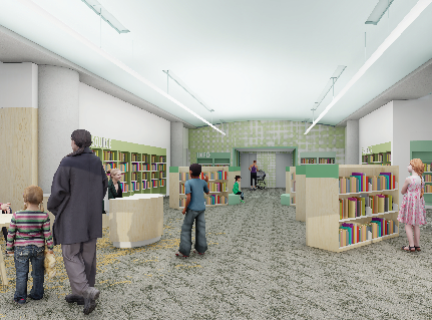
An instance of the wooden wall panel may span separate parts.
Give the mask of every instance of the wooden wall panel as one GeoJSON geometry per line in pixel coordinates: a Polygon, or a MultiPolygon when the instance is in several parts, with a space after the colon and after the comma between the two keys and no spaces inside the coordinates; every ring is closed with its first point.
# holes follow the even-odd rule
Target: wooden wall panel
{"type": "Polygon", "coordinates": [[[23,208],[23,192],[26,187],[38,184],[38,109],[32,108],[0,108],[0,177],[1,181],[0,186],[0,202],[11,202],[12,209],[16,211],[23,208]]]}

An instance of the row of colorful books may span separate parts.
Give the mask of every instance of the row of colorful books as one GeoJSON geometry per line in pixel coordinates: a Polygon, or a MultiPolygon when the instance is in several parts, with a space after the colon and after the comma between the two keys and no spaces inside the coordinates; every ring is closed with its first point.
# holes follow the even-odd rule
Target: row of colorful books
{"type": "Polygon", "coordinates": [[[371,222],[366,224],[350,223],[344,223],[340,225],[339,232],[339,237],[340,247],[344,247],[362,242],[380,238],[380,237],[393,234],[398,233],[398,229],[397,224],[392,220],[387,220],[383,218],[372,218],[371,222]]]}
{"type": "Polygon", "coordinates": [[[296,204],[295,200],[295,196],[291,197],[291,204],[296,204]]]}
{"type": "Polygon", "coordinates": [[[189,180],[189,173],[183,172],[184,173],[179,173],[179,180],[181,181],[185,181],[189,180]]]}
{"type": "Polygon", "coordinates": [[[228,202],[228,198],[224,196],[220,195],[208,195],[206,201],[207,205],[225,204],[229,203],[228,202]]]}
{"type": "Polygon", "coordinates": [[[109,170],[113,170],[111,169],[117,168],[117,164],[115,163],[106,163],[102,166],[104,166],[105,173],[106,172],[109,170]]]}
{"type": "Polygon", "coordinates": [[[166,161],[166,156],[160,156],[152,155],[151,158],[151,163],[155,163],[160,162],[165,163],[166,161]]]}
{"type": "Polygon", "coordinates": [[[333,158],[319,158],[319,163],[322,164],[333,164],[335,163],[335,159],[333,158]]]}
{"type": "MultiPolygon", "coordinates": [[[[220,170],[216,172],[202,172],[199,177],[201,178],[199,179],[204,179],[204,176],[206,176],[210,179],[208,180],[227,180],[228,176],[228,172],[226,171],[220,170]]],[[[189,173],[183,172],[181,173],[179,173],[179,180],[182,181],[186,181],[190,179],[189,173]]]]}
{"type": "Polygon", "coordinates": [[[127,160],[127,154],[125,153],[119,152],[119,156],[118,158],[120,162],[126,162],[127,160]]]}
{"type": "Polygon", "coordinates": [[[138,171],[142,171],[142,165],[139,163],[132,163],[132,171],[134,172],[138,171]]]}
{"type": "Polygon", "coordinates": [[[140,171],[150,171],[151,169],[151,165],[149,164],[142,164],[144,163],[140,164],[139,169],[140,167],[140,171]]]}
{"type": "Polygon", "coordinates": [[[123,183],[121,184],[122,186],[122,192],[125,193],[129,192],[129,184],[127,183],[123,183]]]}
{"type": "Polygon", "coordinates": [[[156,172],[152,172],[151,175],[151,179],[159,179],[159,174],[156,172]]]}
{"type": "Polygon", "coordinates": [[[142,175],[142,180],[149,180],[149,172],[143,172],[142,175]]]}
{"type": "Polygon", "coordinates": [[[116,160],[115,157],[115,152],[111,151],[103,151],[103,158],[105,161],[110,160],[114,161],[116,160]]]}
{"type": "Polygon", "coordinates": [[[340,220],[346,219],[355,218],[368,215],[368,213],[372,214],[388,212],[393,211],[393,199],[391,195],[378,194],[376,195],[360,195],[357,197],[343,198],[345,199],[340,198],[339,200],[340,220]]]}
{"type": "Polygon", "coordinates": [[[158,164],[157,167],[157,171],[166,171],[166,164],[158,164]]]}
{"type": "Polygon", "coordinates": [[[166,178],[166,171],[160,171],[159,173],[159,177],[162,178],[166,178]]]}
{"type": "Polygon", "coordinates": [[[424,192],[425,193],[432,193],[432,185],[425,185],[424,192]]]}
{"type": "Polygon", "coordinates": [[[225,182],[209,182],[208,185],[209,191],[212,192],[227,192],[227,183],[225,182]]]}
{"type": "Polygon", "coordinates": [[[141,156],[140,154],[136,154],[135,153],[131,154],[131,161],[143,161],[141,160],[141,156]]]}
{"type": "Polygon", "coordinates": [[[423,177],[425,182],[432,182],[432,175],[428,174],[427,175],[423,175],[425,176],[423,177]]]}
{"type": "Polygon", "coordinates": [[[141,182],[133,181],[131,183],[131,191],[135,192],[140,190],[140,183],[141,182]]]}
{"type": "Polygon", "coordinates": [[[95,155],[99,157],[100,155],[100,150],[95,150],[91,149],[91,150],[93,153],[95,155]]]}
{"type": "Polygon", "coordinates": [[[424,163],[424,171],[427,172],[431,172],[431,170],[432,164],[428,164],[424,163]]]}
{"type": "Polygon", "coordinates": [[[350,177],[339,177],[339,192],[343,194],[346,193],[353,193],[373,191],[390,190],[397,188],[397,184],[395,176],[389,172],[383,172],[378,176],[367,176],[363,173],[359,172],[353,172],[350,177]]]}
{"type": "Polygon", "coordinates": [[[123,163],[121,164],[120,164],[118,168],[123,172],[128,172],[129,170],[129,163],[123,163]]]}
{"type": "Polygon", "coordinates": [[[301,158],[301,164],[315,164],[316,162],[316,158],[301,158]]]}
{"type": "Polygon", "coordinates": [[[386,154],[386,162],[391,162],[391,153],[390,152],[386,154]]]}

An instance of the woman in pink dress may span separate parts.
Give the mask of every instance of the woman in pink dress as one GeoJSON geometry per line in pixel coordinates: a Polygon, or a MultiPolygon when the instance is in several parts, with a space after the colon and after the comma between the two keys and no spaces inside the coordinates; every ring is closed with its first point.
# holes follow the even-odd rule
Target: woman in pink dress
{"type": "Polygon", "coordinates": [[[401,191],[403,198],[398,217],[398,221],[405,224],[405,229],[409,242],[409,246],[403,246],[402,250],[410,252],[420,251],[420,230],[419,225],[426,225],[426,213],[424,197],[423,198],[424,190],[424,181],[422,177],[424,170],[424,165],[420,159],[412,159],[408,167],[408,171],[413,175],[407,177],[401,191]],[[413,228],[414,230],[414,238],[413,235],[413,228]]]}

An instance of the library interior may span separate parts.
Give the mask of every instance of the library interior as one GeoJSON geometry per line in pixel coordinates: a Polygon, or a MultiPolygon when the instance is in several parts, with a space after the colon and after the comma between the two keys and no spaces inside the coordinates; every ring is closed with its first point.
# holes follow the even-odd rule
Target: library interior
{"type": "Polygon", "coordinates": [[[0,0],[0,219],[3,235],[0,240],[0,316],[9,319],[312,319],[430,319],[431,283],[430,268],[432,257],[432,111],[432,0],[195,1],[105,0],[0,0]]]}

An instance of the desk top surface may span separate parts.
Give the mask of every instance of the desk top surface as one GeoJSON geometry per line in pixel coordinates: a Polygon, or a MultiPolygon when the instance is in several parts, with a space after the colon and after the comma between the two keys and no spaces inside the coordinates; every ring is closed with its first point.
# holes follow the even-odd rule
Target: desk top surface
{"type": "Polygon", "coordinates": [[[4,227],[5,226],[9,225],[11,221],[12,215],[13,214],[0,214],[0,226],[4,227]]]}
{"type": "Polygon", "coordinates": [[[112,199],[109,200],[112,201],[117,201],[132,200],[151,199],[164,197],[164,195],[162,194],[135,194],[135,195],[128,197],[112,199]]]}

